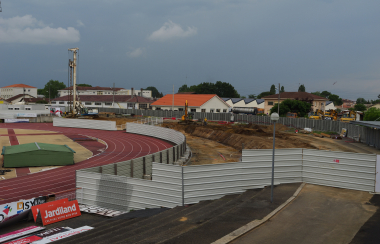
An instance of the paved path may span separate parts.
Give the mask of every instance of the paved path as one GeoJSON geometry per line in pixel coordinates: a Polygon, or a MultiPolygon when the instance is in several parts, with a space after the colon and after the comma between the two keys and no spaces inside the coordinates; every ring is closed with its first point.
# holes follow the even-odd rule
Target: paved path
{"type": "Polygon", "coordinates": [[[327,187],[307,184],[296,199],[280,212],[267,222],[231,243],[240,244],[253,244],[257,243],[264,244],[268,243],[273,244],[279,243],[284,244],[289,244],[306,243],[310,244],[319,243],[327,244],[350,243],[363,224],[376,212],[377,207],[368,203],[373,195],[366,192],[327,187]]]}
{"type": "Polygon", "coordinates": [[[159,139],[133,134],[126,133],[123,131],[107,131],[88,129],[69,128],[59,127],[53,127],[53,123],[31,123],[29,124],[0,124],[0,128],[17,129],[28,129],[52,131],[56,131],[65,134],[75,134],[86,135],[98,138],[106,142],[108,147],[102,154],[90,158],[79,163],[47,171],[6,180],[2,180],[0,186],[0,204],[3,204],[21,199],[26,199],[49,194],[75,188],[75,171],[79,169],[86,168],[123,161],[139,157],[172,147],[172,145],[159,139]]]}

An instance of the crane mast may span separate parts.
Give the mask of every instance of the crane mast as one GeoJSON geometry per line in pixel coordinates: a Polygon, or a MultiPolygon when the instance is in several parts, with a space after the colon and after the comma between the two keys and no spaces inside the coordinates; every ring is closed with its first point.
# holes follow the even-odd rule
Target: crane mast
{"type": "Polygon", "coordinates": [[[77,66],[76,62],[77,58],[77,51],[80,49],[78,48],[70,48],[72,49],[68,49],[68,50],[73,52],[73,61],[69,60],[69,65],[71,69],[72,67],[73,81],[73,101],[72,114],[75,115],[76,115],[78,111],[77,112],[76,105],[76,78],[77,66]]]}

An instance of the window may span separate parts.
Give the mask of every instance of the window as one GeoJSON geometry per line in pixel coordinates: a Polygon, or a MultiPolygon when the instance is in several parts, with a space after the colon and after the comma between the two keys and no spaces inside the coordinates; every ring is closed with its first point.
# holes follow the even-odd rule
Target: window
{"type": "Polygon", "coordinates": [[[160,107],[156,107],[155,111],[156,110],[161,110],[161,108],[160,107]]]}
{"type": "Polygon", "coordinates": [[[206,109],[201,109],[201,112],[205,113],[206,111],[206,109]]]}
{"type": "Polygon", "coordinates": [[[31,110],[31,108],[25,108],[25,110],[31,110]]]}
{"type": "Polygon", "coordinates": [[[220,109],[216,109],[216,112],[219,113],[220,113],[220,109]]]}
{"type": "Polygon", "coordinates": [[[95,92],[92,93],[95,94],[95,92]]]}
{"type": "Polygon", "coordinates": [[[60,101],[59,104],[64,104],[64,102],[62,101],[60,101]]]}
{"type": "Polygon", "coordinates": [[[134,103],[128,103],[127,107],[131,107],[134,108],[134,103]]]}
{"type": "Polygon", "coordinates": [[[210,113],[214,113],[214,109],[210,109],[210,113]]]}
{"type": "Polygon", "coordinates": [[[20,108],[14,108],[14,110],[20,110],[20,108]]]}
{"type": "Polygon", "coordinates": [[[223,113],[226,113],[227,111],[227,109],[223,109],[223,113]]]}
{"type": "Polygon", "coordinates": [[[269,102],[268,100],[268,105],[273,105],[273,102],[269,102]]]}
{"type": "Polygon", "coordinates": [[[191,112],[196,112],[196,109],[191,109],[191,112]]]}
{"type": "Polygon", "coordinates": [[[8,110],[13,110],[13,108],[8,108],[8,110]]]}
{"type": "Polygon", "coordinates": [[[95,102],[95,105],[101,105],[101,103],[99,102],[95,102]]]}
{"type": "Polygon", "coordinates": [[[28,89],[28,92],[30,92],[30,89],[28,89]]]}
{"type": "Polygon", "coordinates": [[[73,102],[67,102],[67,104],[73,104],[73,102]]]}
{"type": "Polygon", "coordinates": [[[51,102],[51,104],[56,104],[56,102],[51,102]]]}
{"type": "Polygon", "coordinates": [[[183,108],[179,108],[179,111],[184,111],[184,109],[183,108]]]}
{"type": "Polygon", "coordinates": [[[111,106],[113,104],[110,102],[105,102],[105,105],[111,106]]]}
{"type": "Polygon", "coordinates": [[[101,91],[97,91],[97,95],[103,95],[103,92],[101,91]]]}
{"type": "Polygon", "coordinates": [[[141,109],[146,109],[147,108],[147,104],[140,104],[139,107],[141,109]]]}
{"type": "Polygon", "coordinates": [[[85,102],[85,105],[92,105],[92,103],[90,102],[85,102]]]}

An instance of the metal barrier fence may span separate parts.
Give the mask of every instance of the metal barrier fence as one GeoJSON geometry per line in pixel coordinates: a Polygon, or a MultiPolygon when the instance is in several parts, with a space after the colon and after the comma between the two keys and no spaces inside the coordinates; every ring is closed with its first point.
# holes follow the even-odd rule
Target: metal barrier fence
{"type": "MultiPolygon", "coordinates": [[[[127,211],[133,209],[141,209],[155,207],[173,207],[179,205],[196,203],[203,200],[210,200],[219,198],[227,194],[240,193],[247,189],[260,188],[271,184],[272,149],[265,150],[243,150],[242,162],[206,165],[188,166],[167,165],[153,162],[152,180],[133,179],[128,177],[87,172],[83,170],[77,171],[77,186],[83,188],[83,203],[102,207],[106,206],[111,209],[127,211]]],[[[365,191],[380,191],[375,185],[380,178],[376,173],[376,165],[380,165],[380,157],[376,155],[305,149],[277,149],[275,157],[275,175],[274,184],[302,182],[365,191]]]]}
{"type": "Polygon", "coordinates": [[[94,129],[105,130],[109,130],[114,131],[112,130],[117,130],[116,123],[116,121],[101,121],[97,120],[81,119],[77,119],[57,118],[57,117],[53,119],[53,126],[64,127],[79,128],[94,129]]]}
{"type": "MultiPolygon", "coordinates": [[[[377,139],[376,143],[369,143],[367,140],[368,131],[365,127],[337,121],[327,120],[313,120],[305,118],[289,118],[281,117],[278,122],[286,126],[301,129],[306,128],[310,128],[321,131],[329,131],[337,133],[340,133],[343,128],[347,129],[347,136],[350,138],[360,138],[360,141],[373,146],[375,144],[380,146],[380,138],[377,139]]],[[[269,116],[250,115],[225,113],[207,113],[195,112],[193,118],[194,120],[207,118],[208,121],[225,121],[230,122],[232,115],[235,122],[248,123],[252,123],[262,125],[271,125],[272,123],[269,116]]],[[[149,116],[168,118],[181,118],[184,113],[183,111],[153,110],[126,109],[110,108],[98,108],[100,112],[113,112],[123,114],[131,114],[149,116]]]]}

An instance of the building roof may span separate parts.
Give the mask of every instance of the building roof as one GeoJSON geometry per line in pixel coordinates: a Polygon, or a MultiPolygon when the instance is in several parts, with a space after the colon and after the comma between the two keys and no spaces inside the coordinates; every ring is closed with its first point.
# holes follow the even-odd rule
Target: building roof
{"type": "Polygon", "coordinates": [[[350,124],[360,125],[372,128],[380,129],[380,121],[350,121],[350,124]]]}
{"type": "MultiPolygon", "coordinates": [[[[280,98],[283,99],[287,99],[304,100],[327,100],[327,98],[321,97],[310,93],[304,92],[282,92],[280,95],[280,98]]],[[[275,94],[267,96],[261,98],[263,99],[278,99],[279,95],[280,94],[278,94],[275,94]]]]}
{"type": "Polygon", "coordinates": [[[25,96],[25,99],[27,95],[28,96],[34,98],[34,97],[29,94],[19,94],[10,98],[6,99],[6,101],[11,103],[13,101],[19,98],[21,98],[25,96]]]}
{"type": "Polygon", "coordinates": [[[261,104],[262,103],[266,101],[263,99],[256,99],[257,104],[261,104]]]}
{"type": "MultiPolygon", "coordinates": [[[[155,100],[153,100],[140,96],[136,96],[135,94],[132,98],[132,95],[114,95],[116,96],[110,95],[80,95],[79,98],[80,101],[85,102],[121,102],[142,103],[151,103],[155,100]]],[[[65,96],[59,97],[52,100],[53,101],[69,101],[69,96],[67,95],[65,96]]]]}
{"type": "Polygon", "coordinates": [[[11,85],[3,87],[1,88],[35,88],[37,87],[28,86],[30,85],[20,84],[13,84],[15,85],[11,85]]]}
{"type": "MultiPolygon", "coordinates": [[[[221,100],[220,101],[224,103],[229,107],[229,105],[225,103],[223,99],[219,98],[216,94],[174,94],[174,106],[185,106],[186,99],[189,107],[199,107],[201,106],[214,97],[216,97],[221,100]]],[[[151,104],[151,106],[172,106],[173,104],[173,96],[172,94],[168,94],[161,98],[151,104]]]]}
{"type": "Polygon", "coordinates": [[[326,101],[326,106],[334,102],[332,101],[326,101]]]}
{"type": "Polygon", "coordinates": [[[251,103],[251,102],[255,101],[255,99],[249,98],[248,99],[244,99],[245,104],[251,103]]]}
{"type": "Polygon", "coordinates": [[[39,143],[35,142],[33,143],[23,144],[11,146],[4,146],[2,150],[2,155],[6,155],[13,154],[28,152],[40,150],[48,151],[63,152],[67,152],[74,153],[76,152],[66,145],[57,145],[53,144],[39,143]]]}
{"type": "Polygon", "coordinates": [[[232,103],[234,104],[241,101],[242,100],[244,99],[242,98],[231,98],[232,103]]]}
{"type": "MultiPolygon", "coordinates": [[[[104,87],[98,87],[100,86],[92,87],[85,87],[77,86],[76,90],[108,90],[112,91],[112,90],[116,91],[124,89],[125,88],[120,88],[104,87]]],[[[60,90],[73,90],[73,86],[62,89],[60,90]]]]}
{"type": "Polygon", "coordinates": [[[24,102],[29,102],[34,103],[40,101],[49,101],[49,99],[44,97],[43,98],[39,97],[37,98],[26,98],[25,97],[24,102]]]}
{"type": "Polygon", "coordinates": [[[232,98],[220,98],[222,99],[226,102],[232,98]]]}

